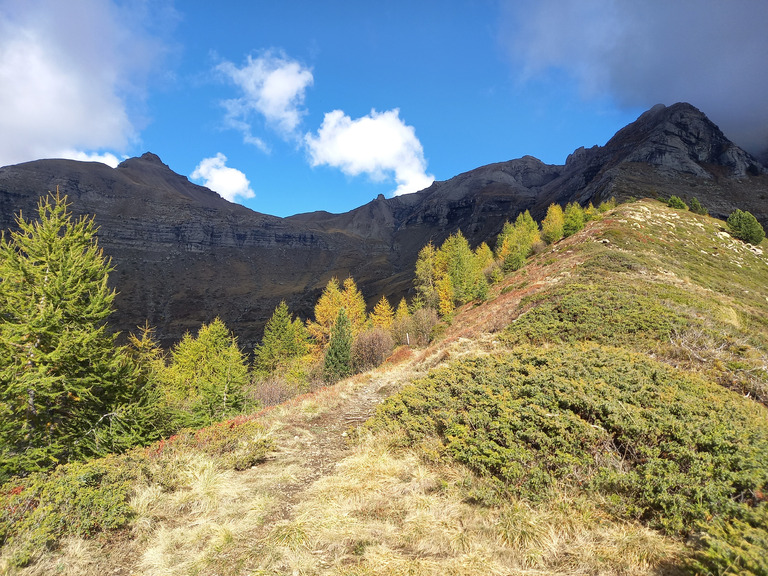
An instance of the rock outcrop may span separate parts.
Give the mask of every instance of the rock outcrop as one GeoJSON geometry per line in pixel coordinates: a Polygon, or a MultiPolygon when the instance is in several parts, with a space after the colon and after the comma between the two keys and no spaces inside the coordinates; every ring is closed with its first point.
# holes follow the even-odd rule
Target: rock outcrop
{"type": "Polygon", "coordinates": [[[320,292],[330,278],[354,276],[371,306],[384,293],[393,303],[411,290],[414,265],[419,249],[431,240],[437,244],[460,229],[473,245],[492,240],[504,224],[526,209],[540,220],[551,202],[599,202],[605,199],[675,194],[687,200],[695,195],[715,216],[724,217],[737,207],[749,210],[768,227],[768,169],[732,143],[699,110],[687,104],[654,107],[617,133],[605,146],[574,150],[564,165],[549,165],[529,156],[472,170],[413,194],[387,199],[382,196],[344,215],[318,212],[282,218],[261,214],[237,205],[173,172],[153,153],[130,159],[113,169],[102,164],[60,160],[43,160],[0,168],[0,227],[13,229],[15,213],[33,216],[38,197],[57,188],[69,197],[74,214],[96,215],[100,243],[116,268],[110,279],[119,292],[111,325],[124,333],[147,321],[156,327],[165,346],[218,315],[239,336],[241,345],[248,350],[261,338],[262,327],[281,299],[300,316],[309,317],[320,292]]]}

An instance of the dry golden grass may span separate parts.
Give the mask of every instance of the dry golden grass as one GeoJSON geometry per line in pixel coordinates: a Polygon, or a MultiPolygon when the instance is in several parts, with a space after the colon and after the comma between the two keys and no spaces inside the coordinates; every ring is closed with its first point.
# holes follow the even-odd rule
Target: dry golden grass
{"type": "Polygon", "coordinates": [[[309,487],[290,518],[272,527],[263,542],[270,560],[259,565],[268,574],[469,574],[652,574],[664,562],[684,554],[683,545],[636,524],[611,521],[592,504],[562,495],[537,507],[513,500],[499,507],[482,507],[464,502],[462,486],[472,474],[461,468],[425,464],[414,451],[392,451],[386,437],[370,436],[362,440],[347,458],[337,464],[334,474],[322,478],[309,487]]]}

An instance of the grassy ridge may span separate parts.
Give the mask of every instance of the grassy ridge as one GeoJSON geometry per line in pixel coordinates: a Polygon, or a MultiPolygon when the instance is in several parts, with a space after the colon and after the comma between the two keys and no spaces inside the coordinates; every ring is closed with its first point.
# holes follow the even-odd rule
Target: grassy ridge
{"type": "Polygon", "coordinates": [[[434,372],[385,402],[370,426],[397,434],[404,445],[436,451],[440,458],[452,459],[493,480],[500,495],[542,503],[562,491],[586,495],[618,519],[636,520],[673,536],[698,535],[700,544],[687,566],[694,573],[766,573],[768,458],[768,297],[768,260],[761,246],[751,246],[731,237],[717,220],[644,201],[621,206],[572,239],[560,243],[531,262],[531,274],[522,273],[506,282],[511,287],[525,285],[539,272],[544,281],[521,300],[518,317],[501,332],[499,339],[513,351],[496,356],[466,359],[434,372]]]}

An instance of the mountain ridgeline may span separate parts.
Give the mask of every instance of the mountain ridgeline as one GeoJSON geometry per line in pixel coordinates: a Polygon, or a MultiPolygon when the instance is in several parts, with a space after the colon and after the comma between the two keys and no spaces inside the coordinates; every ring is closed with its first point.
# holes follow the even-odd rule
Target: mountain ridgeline
{"type": "Polygon", "coordinates": [[[382,196],[345,214],[317,212],[281,218],[258,213],[223,198],[175,173],[154,154],[128,159],[114,169],[102,164],[63,160],[42,160],[0,168],[0,228],[15,229],[15,214],[33,215],[40,196],[57,189],[68,197],[74,214],[95,215],[100,245],[115,267],[109,281],[119,292],[110,326],[125,333],[148,321],[166,346],[218,316],[236,333],[243,348],[250,349],[260,340],[263,326],[281,300],[302,317],[310,317],[315,302],[330,278],[354,276],[370,307],[384,294],[393,302],[412,294],[414,266],[420,249],[430,241],[438,244],[460,229],[473,246],[493,239],[506,222],[528,209],[536,220],[542,220],[550,203],[598,203],[613,197],[675,195],[687,200],[697,198],[713,216],[723,219],[737,207],[752,212],[764,226],[768,225],[768,168],[728,140],[704,114],[689,104],[657,105],[615,135],[606,145],[575,150],[563,165],[548,165],[530,156],[477,168],[413,194],[386,199],[382,196]]]}

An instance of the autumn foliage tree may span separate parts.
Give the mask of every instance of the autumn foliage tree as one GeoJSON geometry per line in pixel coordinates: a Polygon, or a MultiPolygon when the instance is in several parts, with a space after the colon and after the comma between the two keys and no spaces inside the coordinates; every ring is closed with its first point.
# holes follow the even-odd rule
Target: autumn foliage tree
{"type": "Polygon", "coordinates": [[[425,307],[438,310],[443,317],[450,316],[456,306],[462,305],[472,300],[486,297],[488,290],[488,283],[484,273],[487,258],[483,250],[473,251],[460,231],[450,236],[437,249],[430,243],[421,250],[416,265],[416,273],[414,282],[417,294],[417,307],[425,307]]]}
{"type": "Polygon", "coordinates": [[[584,210],[577,202],[572,202],[567,205],[564,211],[564,218],[563,231],[564,237],[568,237],[583,229],[585,224],[585,215],[584,210]]]}
{"type": "Polygon", "coordinates": [[[386,296],[382,296],[369,317],[372,328],[380,328],[387,331],[391,329],[394,321],[394,312],[386,296]]]}
{"type": "Polygon", "coordinates": [[[340,309],[344,307],[353,337],[364,329],[367,318],[365,301],[354,280],[350,277],[343,282],[343,289],[336,278],[332,278],[326,286],[315,307],[315,321],[307,325],[310,333],[317,343],[324,347],[329,342],[331,329],[336,320],[340,309]]]}
{"type": "Polygon", "coordinates": [[[416,300],[423,306],[430,308],[437,309],[439,300],[438,289],[437,285],[439,280],[436,262],[437,250],[431,241],[421,249],[418,255],[415,270],[415,276],[416,300]]]}
{"type": "Polygon", "coordinates": [[[552,244],[563,238],[564,232],[564,214],[560,205],[552,203],[548,208],[546,215],[541,224],[541,234],[542,240],[548,244],[552,244]]]}
{"type": "Polygon", "coordinates": [[[507,222],[498,237],[496,244],[496,257],[501,261],[503,269],[507,272],[517,270],[522,267],[526,259],[532,252],[534,246],[540,239],[538,224],[534,221],[528,210],[518,215],[514,224],[507,222]]]}

